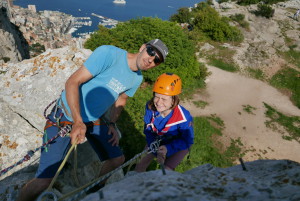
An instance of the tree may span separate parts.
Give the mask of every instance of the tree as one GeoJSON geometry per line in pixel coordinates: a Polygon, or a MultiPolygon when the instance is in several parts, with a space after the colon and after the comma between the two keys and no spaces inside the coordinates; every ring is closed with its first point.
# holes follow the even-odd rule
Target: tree
{"type": "Polygon", "coordinates": [[[268,18],[274,17],[273,16],[275,11],[276,10],[272,9],[272,7],[266,4],[261,4],[261,3],[256,6],[258,7],[257,11],[253,12],[256,13],[254,14],[258,16],[262,16],[268,18]]]}
{"type": "Polygon", "coordinates": [[[183,81],[183,86],[188,87],[195,83],[196,79],[199,83],[204,80],[204,77],[199,77],[206,74],[199,72],[207,70],[200,67],[195,55],[195,46],[181,27],[174,22],[164,21],[158,18],[153,18],[145,17],[130,20],[119,24],[114,28],[110,29],[101,26],[98,31],[91,35],[91,38],[85,43],[85,47],[93,50],[102,45],[114,45],[133,53],[139,51],[140,45],[156,38],[160,38],[168,47],[169,51],[166,61],[157,68],[152,69],[143,73],[145,81],[150,83],[154,82],[159,75],[166,72],[174,73],[180,76],[183,81]]]}
{"type": "Polygon", "coordinates": [[[188,8],[184,7],[185,8],[181,8],[177,10],[178,13],[173,15],[170,17],[170,21],[180,23],[189,23],[192,17],[192,15],[188,8]]]}

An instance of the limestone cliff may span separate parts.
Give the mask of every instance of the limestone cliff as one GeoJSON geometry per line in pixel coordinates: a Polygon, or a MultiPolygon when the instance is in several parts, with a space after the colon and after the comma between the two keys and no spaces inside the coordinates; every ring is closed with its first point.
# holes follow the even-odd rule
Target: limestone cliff
{"type": "Polygon", "coordinates": [[[29,48],[28,44],[24,38],[22,33],[19,31],[18,27],[11,23],[10,20],[7,15],[7,8],[1,6],[0,11],[0,59],[4,59],[6,61],[16,62],[29,58],[29,48]]]}

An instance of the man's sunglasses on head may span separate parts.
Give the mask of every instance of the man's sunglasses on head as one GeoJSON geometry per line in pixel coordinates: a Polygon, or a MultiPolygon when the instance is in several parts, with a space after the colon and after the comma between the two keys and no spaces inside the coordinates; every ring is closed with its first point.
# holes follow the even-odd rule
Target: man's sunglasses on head
{"type": "Polygon", "coordinates": [[[160,64],[162,62],[159,56],[158,55],[158,54],[155,50],[151,45],[147,45],[146,48],[146,52],[147,50],[148,55],[152,57],[155,56],[154,61],[155,64],[160,64]]]}

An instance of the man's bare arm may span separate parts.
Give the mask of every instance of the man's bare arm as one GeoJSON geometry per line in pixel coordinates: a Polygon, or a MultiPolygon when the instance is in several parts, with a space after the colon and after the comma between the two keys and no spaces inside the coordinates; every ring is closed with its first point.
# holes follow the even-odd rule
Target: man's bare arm
{"type": "Polygon", "coordinates": [[[70,134],[71,139],[71,143],[74,144],[78,139],[77,143],[80,143],[84,141],[86,129],[85,123],[84,125],[80,112],[79,93],[79,88],[81,84],[89,80],[93,77],[89,71],[83,66],[82,66],[70,76],[65,85],[66,93],[66,98],[71,111],[72,118],[74,123],[72,127],[72,130],[70,134]]]}

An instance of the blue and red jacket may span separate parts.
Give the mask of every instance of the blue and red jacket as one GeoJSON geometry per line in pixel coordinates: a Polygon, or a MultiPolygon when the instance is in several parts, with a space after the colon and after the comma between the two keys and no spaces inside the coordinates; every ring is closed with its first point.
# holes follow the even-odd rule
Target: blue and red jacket
{"type": "Polygon", "coordinates": [[[165,145],[167,148],[167,157],[168,157],[179,151],[188,149],[192,145],[194,141],[193,118],[190,114],[190,112],[180,105],[176,106],[166,117],[162,117],[159,112],[148,109],[148,102],[146,105],[146,109],[144,117],[144,134],[146,135],[146,139],[148,146],[154,141],[159,138],[162,139],[160,145],[165,145]]]}

